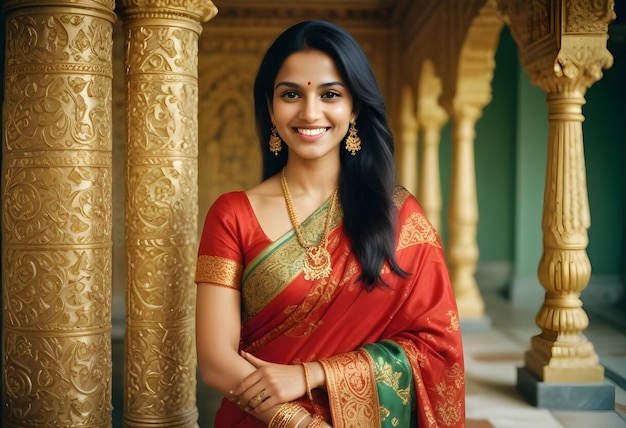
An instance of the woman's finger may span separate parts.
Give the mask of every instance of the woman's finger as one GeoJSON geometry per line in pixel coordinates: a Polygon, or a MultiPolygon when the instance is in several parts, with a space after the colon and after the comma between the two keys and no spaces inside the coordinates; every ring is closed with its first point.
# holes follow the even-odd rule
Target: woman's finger
{"type": "Polygon", "coordinates": [[[262,389],[261,391],[253,395],[248,401],[244,409],[245,411],[256,410],[263,402],[269,398],[269,396],[266,390],[262,389]]]}
{"type": "Polygon", "coordinates": [[[257,413],[261,414],[277,404],[281,404],[274,397],[270,396],[268,397],[267,397],[260,403],[254,408],[254,412],[257,413]]]}
{"type": "Polygon", "coordinates": [[[230,391],[232,395],[241,396],[260,381],[262,380],[262,373],[255,371],[242,380],[237,386],[230,391]]]}

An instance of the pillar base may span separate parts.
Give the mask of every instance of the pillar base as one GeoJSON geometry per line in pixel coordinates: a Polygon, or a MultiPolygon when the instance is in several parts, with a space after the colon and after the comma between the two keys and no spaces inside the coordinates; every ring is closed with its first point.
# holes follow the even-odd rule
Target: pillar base
{"type": "Polygon", "coordinates": [[[525,367],[517,367],[517,389],[534,407],[556,410],[615,410],[615,386],[605,381],[601,383],[547,383],[542,381],[525,367]]]}
{"type": "Polygon", "coordinates": [[[491,330],[491,319],[486,315],[480,318],[461,318],[461,330],[463,334],[473,334],[486,332],[491,330]]]}

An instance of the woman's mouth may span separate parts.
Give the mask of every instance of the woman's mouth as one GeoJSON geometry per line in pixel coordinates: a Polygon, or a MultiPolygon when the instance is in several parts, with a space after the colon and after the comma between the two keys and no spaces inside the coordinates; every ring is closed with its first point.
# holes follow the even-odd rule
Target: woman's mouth
{"type": "Polygon", "coordinates": [[[328,129],[326,128],[317,128],[313,129],[305,128],[296,128],[297,132],[300,134],[307,136],[315,136],[319,135],[323,133],[328,129]]]}

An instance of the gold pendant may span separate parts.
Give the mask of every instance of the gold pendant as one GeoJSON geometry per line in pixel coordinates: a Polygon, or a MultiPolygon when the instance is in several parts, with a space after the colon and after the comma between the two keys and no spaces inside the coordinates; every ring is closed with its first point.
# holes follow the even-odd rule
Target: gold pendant
{"type": "Polygon", "coordinates": [[[306,252],[306,256],[304,262],[304,278],[307,280],[314,280],[326,278],[332,273],[330,253],[327,250],[325,245],[321,246],[309,247],[306,252]]]}

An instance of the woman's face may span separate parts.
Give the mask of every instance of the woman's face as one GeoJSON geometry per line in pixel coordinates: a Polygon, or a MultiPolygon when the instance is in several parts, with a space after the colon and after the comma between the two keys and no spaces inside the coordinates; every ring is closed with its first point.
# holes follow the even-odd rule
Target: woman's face
{"type": "Polygon", "coordinates": [[[289,157],[297,156],[306,159],[317,159],[330,155],[338,156],[341,142],[347,133],[350,122],[354,117],[352,95],[330,56],[318,50],[307,50],[292,54],[286,59],[278,73],[274,85],[273,99],[270,106],[270,114],[280,136],[289,149],[289,157]]]}

